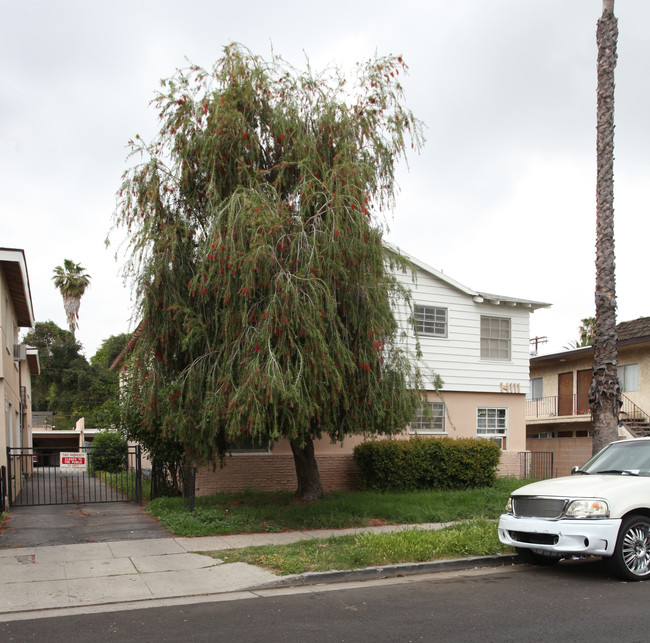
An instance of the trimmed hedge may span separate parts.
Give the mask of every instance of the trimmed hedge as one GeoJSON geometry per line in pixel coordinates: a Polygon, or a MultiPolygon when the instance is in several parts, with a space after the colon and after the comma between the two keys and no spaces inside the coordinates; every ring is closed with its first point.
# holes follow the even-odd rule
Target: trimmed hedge
{"type": "Polygon", "coordinates": [[[460,439],[415,437],[409,440],[388,440],[370,441],[354,447],[354,458],[361,471],[363,488],[376,490],[457,489],[490,486],[494,483],[501,452],[498,445],[488,440],[467,438],[460,439]]]}

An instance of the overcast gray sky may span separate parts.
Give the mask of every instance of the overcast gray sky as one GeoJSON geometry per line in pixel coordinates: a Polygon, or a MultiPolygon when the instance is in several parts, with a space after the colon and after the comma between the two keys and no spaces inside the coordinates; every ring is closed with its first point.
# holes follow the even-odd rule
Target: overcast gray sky
{"type": "MultiPolygon", "coordinates": [[[[387,239],[472,289],[553,303],[552,308],[531,315],[531,336],[549,336],[541,352],[557,351],[578,336],[579,319],[594,314],[596,24],[602,0],[468,0],[413,2],[333,0],[327,3],[181,0],[0,0],[0,246],[25,249],[36,319],[66,326],[62,301],[51,280],[53,268],[69,258],[84,265],[93,280],[81,304],[79,338],[90,358],[105,337],[133,329],[131,294],[123,287],[114,247],[104,248],[122,172],[127,168],[126,143],[135,133],[150,139],[157,126],[157,115],[149,103],[162,79],[190,61],[209,68],[227,43],[238,40],[258,55],[269,56],[271,49],[301,69],[307,56],[316,70],[334,62],[348,68],[374,54],[402,54],[411,70],[405,82],[407,104],[426,125],[426,148],[399,171],[400,192],[387,239]]],[[[615,210],[619,322],[650,314],[647,294],[650,184],[650,1],[616,0],[619,23],[619,60],[616,73],[615,210]]]]}

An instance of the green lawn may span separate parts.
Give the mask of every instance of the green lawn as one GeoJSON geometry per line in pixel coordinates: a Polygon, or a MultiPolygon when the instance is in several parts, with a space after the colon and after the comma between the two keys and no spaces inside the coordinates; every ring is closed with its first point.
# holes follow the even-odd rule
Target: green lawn
{"type": "Polygon", "coordinates": [[[227,493],[197,498],[194,513],[186,509],[182,498],[160,498],[148,503],[147,510],[175,535],[198,536],[371,526],[386,524],[413,524],[431,522],[457,522],[453,526],[437,531],[410,529],[404,531],[377,534],[369,533],[304,541],[286,545],[249,547],[224,551],[202,552],[228,562],[240,561],[267,568],[275,573],[282,575],[313,571],[346,570],[408,562],[420,562],[448,558],[489,555],[513,551],[499,543],[495,521],[503,511],[508,497],[513,490],[531,481],[506,478],[497,480],[494,487],[452,491],[435,490],[393,493],[384,493],[364,491],[330,493],[317,502],[306,504],[297,502],[290,493],[262,493],[253,491],[234,494],[227,493]]]}
{"type": "Polygon", "coordinates": [[[161,498],[151,501],[147,506],[147,511],[161,522],[172,534],[182,536],[198,536],[269,532],[326,528],[356,527],[383,524],[411,524],[429,522],[447,522],[480,518],[495,519],[503,512],[509,493],[528,481],[507,478],[499,479],[493,487],[487,488],[452,491],[424,491],[385,493],[365,491],[333,492],[316,502],[307,504],[297,502],[290,493],[272,493],[248,492],[196,498],[195,512],[186,511],[182,498],[161,498]]]}
{"type": "Polygon", "coordinates": [[[297,542],[289,545],[272,545],[208,552],[204,552],[227,563],[243,562],[266,568],[279,575],[295,574],[313,571],[347,570],[409,562],[421,562],[439,559],[489,555],[512,551],[498,540],[495,522],[484,519],[477,519],[466,522],[462,522],[439,531],[426,531],[413,529],[397,532],[376,534],[368,533],[297,542]]]}
{"type": "MultiPolygon", "coordinates": [[[[121,492],[130,500],[134,500],[136,496],[136,486],[135,473],[132,471],[122,471],[117,473],[113,473],[104,471],[97,471],[93,474],[107,485],[121,492]]],[[[141,480],[142,486],[142,498],[144,502],[149,499],[151,494],[151,480],[143,476],[141,480]]]]}

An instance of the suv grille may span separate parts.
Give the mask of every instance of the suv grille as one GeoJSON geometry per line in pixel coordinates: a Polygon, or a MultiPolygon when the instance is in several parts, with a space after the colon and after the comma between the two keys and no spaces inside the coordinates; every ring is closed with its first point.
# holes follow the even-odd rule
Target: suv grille
{"type": "Polygon", "coordinates": [[[523,543],[545,545],[557,545],[559,538],[556,534],[543,534],[514,531],[509,531],[510,537],[515,541],[523,543]]]}
{"type": "Polygon", "coordinates": [[[513,512],[515,516],[526,517],[551,518],[558,518],[563,514],[566,504],[566,500],[562,498],[553,498],[529,496],[513,496],[513,512]]]}

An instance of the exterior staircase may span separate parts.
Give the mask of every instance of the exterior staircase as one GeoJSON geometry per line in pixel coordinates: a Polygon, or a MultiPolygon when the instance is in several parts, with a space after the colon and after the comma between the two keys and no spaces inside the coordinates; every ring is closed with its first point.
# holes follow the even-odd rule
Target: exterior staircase
{"type": "Polygon", "coordinates": [[[622,420],[622,424],[632,433],[637,437],[650,437],[650,421],[646,418],[627,418],[622,420]]]}
{"type": "Polygon", "coordinates": [[[624,394],[622,394],[622,406],[619,413],[619,424],[624,426],[636,437],[650,437],[650,415],[633,402],[624,394]]]}

